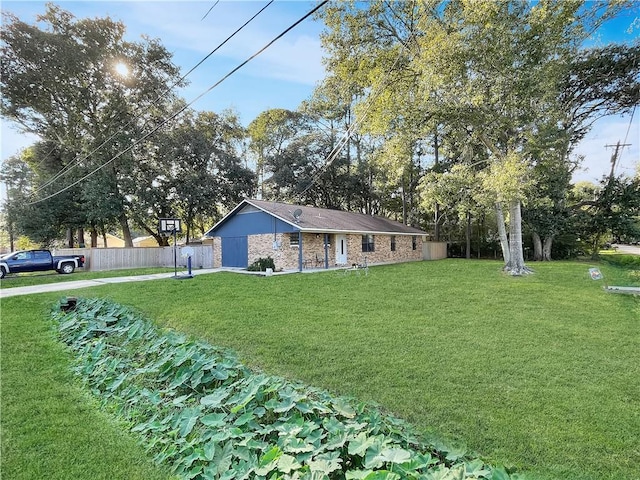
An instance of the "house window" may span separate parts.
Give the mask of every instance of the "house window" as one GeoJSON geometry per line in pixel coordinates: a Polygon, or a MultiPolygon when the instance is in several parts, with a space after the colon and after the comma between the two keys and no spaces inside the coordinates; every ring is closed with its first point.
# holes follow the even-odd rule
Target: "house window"
{"type": "Polygon", "coordinates": [[[396,250],[396,236],[394,235],[393,234],[390,238],[390,248],[392,252],[395,252],[396,250]]]}
{"type": "Polygon", "coordinates": [[[375,250],[374,239],[374,235],[362,235],[362,252],[374,252],[375,250]]]}
{"type": "Polygon", "coordinates": [[[414,250],[414,252],[417,248],[417,236],[413,235],[415,236],[412,236],[412,250],[414,250]]]}
{"type": "Polygon", "coordinates": [[[292,233],[290,234],[289,235],[289,242],[290,246],[299,246],[299,234],[297,233],[292,233]]]}

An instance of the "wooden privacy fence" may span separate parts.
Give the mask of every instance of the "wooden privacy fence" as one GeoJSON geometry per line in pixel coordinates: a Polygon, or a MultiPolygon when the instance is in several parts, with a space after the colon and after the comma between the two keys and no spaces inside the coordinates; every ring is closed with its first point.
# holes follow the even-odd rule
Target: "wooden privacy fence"
{"type": "Polygon", "coordinates": [[[425,242],[422,244],[423,260],[436,260],[443,259],[447,258],[447,242],[425,242]]]}
{"type": "MultiPolygon", "coordinates": [[[[174,247],[145,247],[123,248],[90,248],[56,249],[53,255],[84,255],[86,260],[85,270],[98,271],[150,267],[174,267],[174,247]]],[[[190,245],[194,252],[191,258],[192,269],[213,268],[213,245],[190,245]]],[[[181,247],[177,247],[177,263],[179,267],[186,267],[187,259],[181,256],[181,247]]]]}

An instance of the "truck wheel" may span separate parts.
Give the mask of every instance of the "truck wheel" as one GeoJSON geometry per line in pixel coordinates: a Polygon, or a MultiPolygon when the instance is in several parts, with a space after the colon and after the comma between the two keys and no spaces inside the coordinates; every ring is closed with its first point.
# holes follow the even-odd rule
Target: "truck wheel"
{"type": "Polygon", "coordinates": [[[6,271],[4,267],[0,267],[0,279],[4,278],[6,275],[6,271]]]}
{"type": "Polygon", "coordinates": [[[64,263],[62,264],[60,269],[60,273],[65,274],[69,274],[73,273],[75,269],[75,265],[72,263],[67,262],[69,263],[64,263]]]}

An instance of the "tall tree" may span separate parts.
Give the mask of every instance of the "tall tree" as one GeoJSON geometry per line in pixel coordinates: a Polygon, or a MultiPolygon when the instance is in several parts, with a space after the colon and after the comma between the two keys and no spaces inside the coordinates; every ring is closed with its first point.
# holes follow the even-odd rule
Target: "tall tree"
{"type": "Polygon", "coordinates": [[[530,143],[534,161],[532,173],[537,187],[532,190],[524,217],[532,232],[535,260],[551,260],[553,239],[569,227],[572,212],[567,203],[570,191],[571,175],[582,159],[572,157],[573,150],[589,131],[596,120],[607,115],[629,113],[640,101],[640,42],[634,45],[611,45],[580,50],[575,57],[571,58],[563,76],[559,80],[558,118],[553,124],[539,129],[538,134],[530,143]]]}
{"type": "Polygon", "coordinates": [[[346,73],[362,81],[369,93],[365,102],[372,102],[369,127],[383,130],[395,138],[398,134],[413,132],[412,139],[420,138],[419,127],[442,123],[469,135],[469,141],[481,145],[488,154],[487,172],[495,177],[486,183],[495,195],[496,211],[506,269],[516,275],[528,272],[523,260],[521,209],[528,193],[520,181],[529,177],[535,161],[530,145],[540,131],[559,124],[563,114],[559,105],[560,87],[571,59],[575,57],[583,41],[599,25],[617,13],[625,5],[603,1],[560,2],[547,0],[534,3],[521,0],[390,2],[380,0],[361,5],[337,3],[325,16],[331,33],[323,39],[332,46],[330,52],[335,60],[333,71],[346,73]],[[510,235],[506,234],[502,204],[508,207],[510,235]],[[389,85],[384,81],[390,74],[392,80],[389,85]]]}
{"type": "Polygon", "coordinates": [[[360,135],[371,135],[379,144],[374,161],[374,170],[385,173],[377,179],[380,191],[387,192],[387,199],[381,199],[382,209],[388,214],[397,213],[405,223],[419,224],[417,189],[422,171],[419,164],[420,153],[425,139],[431,138],[436,129],[437,121],[428,103],[422,102],[419,81],[420,73],[413,60],[419,53],[418,37],[422,34],[419,23],[422,6],[417,1],[397,2],[373,1],[364,6],[356,2],[336,2],[324,11],[324,21],[330,29],[321,37],[328,56],[325,62],[334,84],[343,84],[343,90],[353,93],[355,115],[351,122],[357,123],[360,135]]]}
{"type": "Polygon", "coordinates": [[[137,225],[155,238],[159,245],[167,245],[168,239],[156,230],[158,217],[180,217],[186,228],[186,241],[190,240],[197,232],[204,233],[204,227],[219,219],[222,211],[229,209],[255,190],[255,177],[252,171],[242,165],[239,155],[241,143],[244,138],[244,130],[240,125],[236,116],[230,112],[220,115],[210,112],[195,113],[189,110],[182,117],[180,121],[165,128],[162,133],[148,142],[143,150],[146,154],[140,158],[138,170],[139,174],[135,179],[136,187],[131,196],[131,202],[138,206],[134,219],[137,225]]]}
{"type": "Polygon", "coordinates": [[[258,194],[261,198],[267,197],[268,193],[265,189],[265,181],[269,176],[273,167],[274,160],[280,156],[291,140],[295,138],[301,127],[302,117],[300,113],[284,109],[271,109],[263,112],[248,125],[249,149],[254,156],[256,166],[258,194]]]}
{"type": "Polygon", "coordinates": [[[603,243],[607,240],[607,235],[614,239],[627,238],[636,238],[640,236],[638,221],[640,214],[640,179],[610,175],[602,178],[598,185],[582,185],[573,192],[575,202],[573,206],[577,213],[573,219],[575,228],[593,257],[597,257],[603,243]]]}
{"type": "MultiPolygon", "coordinates": [[[[167,111],[174,98],[167,87],[179,81],[179,71],[171,62],[171,55],[157,40],[145,39],[140,42],[124,41],[125,26],[108,18],[80,19],[52,4],[48,4],[45,13],[37,18],[37,24],[27,24],[9,13],[3,12],[0,82],[2,89],[2,115],[18,123],[24,131],[36,134],[41,138],[54,143],[74,155],[65,172],[51,178],[51,183],[59,191],[101,167],[101,175],[84,184],[108,194],[110,212],[115,210],[127,244],[132,245],[128,221],[128,208],[135,208],[126,202],[136,166],[130,153],[122,153],[144,132],[148,132],[167,111]],[[115,69],[118,65],[125,67],[129,74],[123,75],[115,69]]],[[[90,217],[100,217],[106,207],[103,203],[88,202],[84,208],[98,208],[90,217]]],[[[38,190],[35,199],[44,198],[38,190]]],[[[46,202],[56,202],[56,196],[46,202]]]]}

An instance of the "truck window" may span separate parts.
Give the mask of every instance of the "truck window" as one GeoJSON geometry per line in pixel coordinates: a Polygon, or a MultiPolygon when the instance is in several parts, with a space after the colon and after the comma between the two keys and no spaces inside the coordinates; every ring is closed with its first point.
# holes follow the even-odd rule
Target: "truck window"
{"type": "Polygon", "coordinates": [[[27,260],[32,258],[32,253],[30,252],[19,252],[14,258],[17,260],[27,260]]]}
{"type": "Polygon", "coordinates": [[[36,251],[38,252],[34,252],[35,256],[34,259],[37,260],[43,260],[47,261],[51,259],[49,252],[41,251],[36,251]]]}

